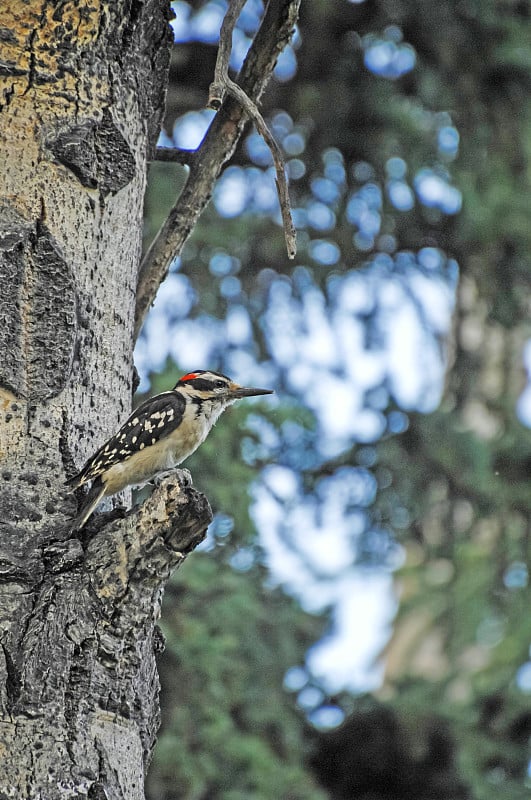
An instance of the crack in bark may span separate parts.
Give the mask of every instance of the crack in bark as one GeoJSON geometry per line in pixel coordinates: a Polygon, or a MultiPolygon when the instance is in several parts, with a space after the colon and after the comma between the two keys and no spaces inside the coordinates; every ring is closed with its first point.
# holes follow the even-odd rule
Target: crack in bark
{"type": "Polygon", "coordinates": [[[70,425],[67,408],[63,406],[61,409],[62,422],[58,437],[59,451],[63,466],[64,474],[68,476],[76,473],[76,467],[74,457],[69,445],[68,433],[70,429],[70,425]]]}
{"type": "Polygon", "coordinates": [[[104,786],[107,781],[106,761],[104,748],[97,737],[93,737],[93,742],[98,758],[98,775],[101,780],[94,783],[90,788],[88,795],[92,800],[107,800],[108,796],[104,786]]]}
{"type": "Polygon", "coordinates": [[[3,652],[6,669],[5,691],[6,693],[6,711],[10,715],[20,696],[21,686],[21,678],[20,673],[15,664],[9,650],[3,641],[0,641],[0,646],[3,652]]]}
{"type": "Polygon", "coordinates": [[[17,396],[34,402],[56,396],[66,385],[71,369],[76,331],[75,313],[76,299],[72,272],[49,229],[37,218],[34,222],[23,218],[11,204],[3,203],[0,207],[0,224],[2,237],[0,244],[0,292],[4,300],[0,314],[0,350],[4,357],[1,366],[0,384],[10,389],[17,396]]]}

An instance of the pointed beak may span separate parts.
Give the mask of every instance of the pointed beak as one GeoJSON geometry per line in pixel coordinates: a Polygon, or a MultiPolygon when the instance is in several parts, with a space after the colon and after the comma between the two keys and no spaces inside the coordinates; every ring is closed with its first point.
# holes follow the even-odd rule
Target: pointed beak
{"type": "Polygon", "coordinates": [[[236,384],[231,384],[229,388],[229,394],[231,398],[238,399],[248,397],[271,394],[273,393],[273,390],[250,387],[242,387],[236,384]]]}

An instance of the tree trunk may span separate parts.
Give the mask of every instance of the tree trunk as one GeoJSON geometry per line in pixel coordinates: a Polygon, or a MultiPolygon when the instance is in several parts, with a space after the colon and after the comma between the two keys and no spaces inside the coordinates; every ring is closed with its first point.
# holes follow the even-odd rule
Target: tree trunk
{"type": "Polygon", "coordinates": [[[463,274],[458,293],[455,320],[455,362],[451,368],[442,410],[429,417],[413,416],[409,431],[401,437],[400,465],[404,475],[414,486],[415,475],[419,476],[416,492],[418,518],[413,535],[405,544],[407,563],[398,583],[403,601],[386,654],[386,676],[389,686],[413,677],[436,683],[445,683],[448,700],[470,700],[478,673],[496,663],[518,661],[510,650],[501,657],[486,636],[482,642],[476,632],[483,619],[490,619],[499,605],[509,617],[519,607],[513,598],[503,596],[503,574],[515,560],[526,564],[529,532],[529,449],[527,432],[516,417],[515,408],[526,381],[521,356],[531,333],[525,309],[515,309],[514,324],[510,329],[489,317],[491,283],[479,284],[469,270],[463,274]]]}
{"type": "Polygon", "coordinates": [[[82,540],[70,531],[77,501],[63,483],[122,421],[130,409],[133,388],[132,337],[147,158],[158,133],[163,107],[170,47],[169,4],[161,0],[68,3],[3,2],[0,43],[0,460],[0,796],[27,798],[143,798],[143,779],[157,727],[157,679],[154,654],[161,641],[156,626],[162,587],[169,574],[200,539],[211,515],[207,504],[183,474],[161,484],[135,520],[100,517],[82,540]]]}

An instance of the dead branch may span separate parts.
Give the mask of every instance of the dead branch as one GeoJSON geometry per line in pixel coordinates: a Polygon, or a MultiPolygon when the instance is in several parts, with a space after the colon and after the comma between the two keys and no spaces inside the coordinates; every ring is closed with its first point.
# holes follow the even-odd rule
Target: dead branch
{"type": "Polygon", "coordinates": [[[271,152],[276,170],[276,184],[282,218],[288,256],[291,260],[295,257],[297,248],[296,241],[296,232],[292,217],[284,159],[280,148],[257,107],[236,83],[226,76],[225,85],[227,90],[244,108],[255,124],[258,131],[263,137],[271,152]]]}
{"type": "Polygon", "coordinates": [[[232,48],[232,35],[237,20],[246,1],[247,0],[230,0],[226,13],[221,26],[219,42],[216,62],[214,79],[209,88],[208,107],[217,110],[221,107],[225,95],[226,81],[228,74],[230,55],[232,48]]]}
{"type": "Polygon", "coordinates": [[[197,156],[197,151],[168,147],[156,147],[155,154],[151,161],[168,162],[177,163],[188,167],[197,156]]]}
{"type": "MultiPolygon", "coordinates": [[[[220,109],[211,124],[194,160],[191,164],[187,182],[181,194],[142,261],[139,273],[135,327],[134,336],[137,337],[160,284],[166,276],[173,260],[178,256],[211,196],[215,182],[223,165],[231,156],[241,135],[248,113],[241,103],[229,94],[224,98],[220,109]]],[[[291,38],[298,15],[300,0],[270,0],[260,27],[250,48],[238,78],[238,86],[256,106],[270,78],[279,55],[291,38]]]]}
{"type": "Polygon", "coordinates": [[[233,96],[243,107],[264,139],[271,152],[276,171],[276,184],[285,235],[286,245],[289,259],[294,258],[296,251],[296,233],[292,218],[284,160],[281,150],[269,129],[257,106],[243,90],[228,75],[233,30],[245,0],[232,0],[223,21],[220,32],[220,38],[216,63],[214,80],[209,89],[208,107],[219,110],[226,92],[233,96]]]}

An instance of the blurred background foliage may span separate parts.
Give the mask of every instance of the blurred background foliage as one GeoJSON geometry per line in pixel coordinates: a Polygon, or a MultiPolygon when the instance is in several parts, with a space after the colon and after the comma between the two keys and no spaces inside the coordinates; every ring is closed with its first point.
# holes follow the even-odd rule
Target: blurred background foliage
{"type": "MultiPolygon", "coordinates": [[[[520,0],[315,0],[303,3],[296,38],[280,59],[261,107],[286,157],[299,249],[294,264],[285,255],[270,154],[250,127],[218,183],[211,203],[160,291],[135,354],[144,392],[166,390],[184,370],[210,366],[248,384],[275,387],[275,398],[234,407],[186,465],[216,513],[205,544],[173,578],[164,602],[163,629],[168,643],[161,659],[163,727],[146,787],[150,800],[325,798],[452,800],[528,797],[531,786],[531,591],[528,572],[531,393],[525,373],[531,366],[529,309],[531,107],[530,6],[520,0]]],[[[213,113],[203,110],[213,72],[223,2],[173,2],[175,39],[165,125],[160,145],[196,147],[213,113]]],[[[145,234],[147,246],[185,181],[185,167],[154,163],[149,173],[145,234]]],[[[238,70],[262,14],[261,2],[248,0],[233,37],[232,68],[238,70]]]]}

